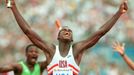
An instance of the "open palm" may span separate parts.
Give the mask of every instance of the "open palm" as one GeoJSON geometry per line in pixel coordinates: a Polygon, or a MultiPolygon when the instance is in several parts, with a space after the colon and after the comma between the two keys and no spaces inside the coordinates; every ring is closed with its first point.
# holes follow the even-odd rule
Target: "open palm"
{"type": "Polygon", "coordinates": [[[125,44],[122,44],[118,42],[114,42],[113,44],[113,48],[116,49],[114,50],[120,53],[122,56],[124,53],[124,48],[125,44]]]}

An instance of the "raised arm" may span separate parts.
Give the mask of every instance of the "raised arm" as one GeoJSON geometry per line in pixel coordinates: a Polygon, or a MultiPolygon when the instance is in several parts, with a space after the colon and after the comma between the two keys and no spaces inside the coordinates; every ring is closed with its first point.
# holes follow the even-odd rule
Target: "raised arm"
{"type": "Polygon", "coordinates": [[[0,73],[3,73],[11,71],[17,72],[18,71],[22,69],[18,67],[21,67],[17,64],[10,64],[5,66],[0,66],[0,73]]]}
{"type": "Polygon", "coordinates": [[[126,0],[125,2],[124,2],[121,4],[119,9],[114,16],[101,27],[100,27],[98,31],[93,34],[92,36],[85,40],[77,43],[73,46],[77,46],[75,47],[78,48],[79,52],[83,51],[91,47],[97,43],[99,39],[103,36],[111,29],[122,14],[126,13],[127,9],[128,9],[127,4],[126,0]]]}
{"type": "MultiPolygon", "coordinates": [[[[8,7],[8,8],[11,8],[12,11],[19,26],[25,34],[33,42],[33,44],[35,44],[37,47],[39,47],[40,49],[43,50],[44,52],[53,52],[51,51],[52,50],[50,47],[51,47],[51,45],[48,46],[48,44],[44,41],[30,27],[27,22],[24,19],[19,12],[16,6],[15,1],[14,0],[11,0],[11,7],[8,7]]],[[[6,3],[9,4],[9,3],[6,3]]],[[[8,2],[8,1],[7,1],[8,2]]]]}
{"type": "Polygon", "coordinates": [[[119,42],[115,42],[113,45],[113,47],[115,50],[116,51],[121,55],[124,60],[133,71],[134,69],[134,62],[130,59],[129,58],[125,53],[124,50],[124,44],[120,44],[119,42]]]}
{"type": "Polygon", "coordinates": [[[41,69],[41,73],[45,70],[47,69],[48,63],[47,61],[41,61],[43,62],[39,62],[41,69]]]}

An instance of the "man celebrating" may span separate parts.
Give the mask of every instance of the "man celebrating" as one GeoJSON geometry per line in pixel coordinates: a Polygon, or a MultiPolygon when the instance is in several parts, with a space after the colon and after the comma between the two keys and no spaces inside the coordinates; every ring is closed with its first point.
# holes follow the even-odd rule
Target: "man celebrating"
{"type": "Polygon", "coordinates": [[[25,52],[26,52],[26,57],[27,57],[25,62],[22,61],[18,63],[14,64],[15,63],[4,66],[0,67],[0,73],[6,73],[4,72],[14,71],[14,74],[17,75],[42,75],[42,74],[44,70],[45,68],[46,70],[47,65],[46,61],[38,62],[36,62],[38,57],[38,53],[39,54],[36,46],[32,44],[28,45],[25,52]]]}
{"type": "MultiPolygon", "coordinates": [[[[102,37],[111,29],[122,14],[126,13],[127,9],[127,3],[126,1],[121,4],[119,9],[113,17],[107,22],[96,32],[90,37],[89,38],[82,41],[76,43],[72,43],[73,41],[72,30],[70,29],[66,26],[61,28],[59,32],[58,37],[59,45],[50,44],[45,41],[44,41],[32,30],[28,24],[24,19],[19,12],[17,8],[14,0],[11,0],[11,7],[10,7],[13,13],[18,24],[22,30],[32,42],[44,52],[46,56],[48,67],[47,65],[48,75],[63,75],[61,74],[68,75],[78,75],[80,71],[79,65],[83,54],[88,48],[90,48],[96,44],[99,40],[102,37]]],[[[8,5],[8,2],[7,3],[8,5]]]]}

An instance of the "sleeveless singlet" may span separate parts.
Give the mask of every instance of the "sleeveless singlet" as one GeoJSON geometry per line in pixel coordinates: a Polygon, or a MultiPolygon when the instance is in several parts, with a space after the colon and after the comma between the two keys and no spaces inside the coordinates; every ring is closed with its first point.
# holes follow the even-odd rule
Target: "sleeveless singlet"
{"type": "Polygon", "coordinates": [[[34,70],[31,72],[25,63],[21,61],[20,64],[22,67],[22,71],[21,75],[40,75],[40,67],[38,63],[37,62],[34,66],[34,70]]]}
{"type": "Polygon", "coordinates": [[[76,63],[74,59],[72,48],[72,45],[71,47],[67,55],[68,56],[63,57],[60,55],[59,48],[60,47],[56,46],[56,50],[53,58],[49,65],[47,67],[48,75],[78,75],[80,71],[80,69],[78,65],[76,63]]]}

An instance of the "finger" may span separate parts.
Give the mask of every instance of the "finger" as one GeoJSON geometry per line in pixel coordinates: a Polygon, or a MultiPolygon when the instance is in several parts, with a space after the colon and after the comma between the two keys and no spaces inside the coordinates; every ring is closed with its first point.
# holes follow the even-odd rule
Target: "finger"
{"type": "Polygon", "coordinates": [[[14,1],[12,0],[5,0],[6,4],[7,3],[10,1],[14,1]]]}
{"type": "Polygon", "coordinates": [[[115,45],[113,43],[111,47],[114,48],[115,48],[115,45]]]}
{"type": "Polygon", "coordinates": [[[121,4],[121,8],[124,8],[127,3],[127,0],[123,1],[121,4]]]}
{"type": "Polygon", "coordinates": [[[125,47],[125,43],[123,43],[122,46],[123,52],[125,50],[124,47],[125,47]]]}
{"type": "Polygon", "coordinates": [[[3,0],[7,3],[9,1],[7,0],[3,0]]]}
{"type": "Polygon", "coordinates": [[[118,40],[118,46],[120,46],[121,47],[123,43],[120,43],[118,40]]]}
{"type": "Polygon", "coordinates": [[[121,43],[123,44],[120,46],[124,47],[125,45],[125,43],[121,43]]]}
{"type": "Polygon", "coordinates": [[[126,10],[128,9],[127,1],[125,1],[124,4],[125,11],[126,10]]]}
{"type": "Polygon", "coordinates": [[[116,42],[113,42],[112,45],[114,47],[117,45],[116,42]]]}
{"type": "Polygon", "coordinates": [[[128,3],[128,0],[123,1],[126,3],[128,3]]]}
{"type": "Polygon", "coordinates": [[[118,46],[116,45],[112,45],[111,47],[115,50],[117,50],[118,46]]]}
{"type": "Polygon", "coordinates": [[[122,3],[127,3],[129,1],[127,0],[122,0],[122,3]]]}
{"type": "Polygon", "coordinates": [[[115,41],[117,46],[119,46],[120,45],[118,41],[117,40],[115,41]]]}
{"type": "Polygon", "coordinates": [[[114,46],[111,47],[115,50],[116,50],[116,47],[114,46]]]}
{"type": "Polygon", "coordinates": [[[15,1],[13,0],[5,0],[6,3],[10,2],[9,1],[13,3],[15,3],[15,1]]]}
{"type": "Polygon", "coordinates": [[[120,8],[124,8],[124,4],[123,2],[120,6],[120,8]]]}
{"type": "Polygon", "coordinates": [[[122,42],[121,44],[118,40],[117,42],[118,46],[121,46],[122,44],[122,42]]]}

